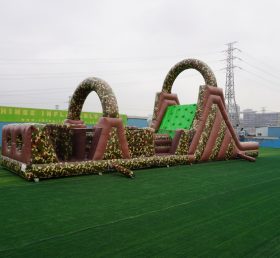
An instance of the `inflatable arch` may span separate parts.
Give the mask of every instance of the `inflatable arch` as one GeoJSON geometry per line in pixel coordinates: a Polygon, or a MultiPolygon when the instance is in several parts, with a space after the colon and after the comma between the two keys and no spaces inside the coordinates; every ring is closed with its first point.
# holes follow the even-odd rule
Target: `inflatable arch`
{"type": "Polygon", "coordinates": [[[217,87],[217,84],[216,79],[214,74],[210,68],[207,64],[199,60],[195,59],[186,59],[179,62],[171,68],[165,78],[162,89],[162,92],[171,93],[172,87],[175,80],[181,72],[182,72],[188,69],[194,69],[198,71],[203,77],[206,85],[217,87]]]}
{"type": "Polygon", "coordinates": [[[195,69],[201,74],[204,79],[206,85],[214,87],[217,87],[217,83],[215,75],[207,64],[199,60],[195,59],[186,59],[179,62],[172,67],[167,74],[163,83],[162,91],[156,94],[156,98],[154,106],[154,111],[151,126],[153,128],[157,131],[165,113],[166,109],[169,105],[178,105],[179,101],[177,95],[171,93],[173,84],[176,79],[180,73],[186,70],[191,69],[195,69]]]}
{"type": "Polygon", "coordinates": [[[94,77],[85,79],[83,82],[82,81],[76,89],[70,101],[70,104],[68,110],[68,114],[67,118],[70,122],[72,120],[76,121],[80,121],[80,115],[85,101],[87,97],[92,91],[96,92],[101,102],[103,111],[103,117],[119,118],[118,106],[116,97],[108,83],[101,79],[94,77]]]}
{"type": "Polygon", "coordinates": [[[130,158],[122,121],[119,117],[119,114],[117,100],[111,87],[104,80],[94,77],[86,79],[78,85],[70,101],[67,119],[64,124],[71,125],[74,136],[73,144],[74,155],[77,160],[83,160],[85,156],[85,146],[87,132],[85,128],[84,122],[80,120],[80,115],[85,101],[88,95],[92,92],[96,92],[102,105],[103,115],[100,119],[97,125],[93,127],[94,137],[93,135],[92,145],[89,152],[88,157],[93,160],[103,160],[107,144],[109,140],[112,130],[114,130],[121,149],[121,157],[126,158],[130,158]]]}

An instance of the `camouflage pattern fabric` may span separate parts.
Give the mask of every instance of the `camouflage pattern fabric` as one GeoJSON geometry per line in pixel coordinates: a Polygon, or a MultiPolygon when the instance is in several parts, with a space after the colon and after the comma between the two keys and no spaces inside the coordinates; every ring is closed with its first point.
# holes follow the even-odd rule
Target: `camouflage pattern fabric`
{"type": "Polygon", "coordinates": [[[158,112],[159,97],[160,97],[161,92],[157,92],[156,95],[155,99],[154,110],[152,118],[152,120],[156,120],[158,112]]]}
{"type": "Polygon", "coordinates": [[[107,172],[111,171],[112,163],[113,163],[126,168],[127,169],[137,169],[168,166],[185,165],[190,164],[190,162],[187,155],[171,155],[169,156],[160,156],[144,157],[129,159],[104,160],[98,161],[69,162],[63,162],[47,164],[38,164],[28,165],[24,171],[22,169],[22,163],[2,156],[0,162],[2,166],[23,177],[28,180],[32,180],[35,178],[54,178],[61,177],[82,175],[93,174],[97,174],[101,172],[107,172]]]}
{"type": "Polygon", "coordinates": [[[48,135],[49,135],[54,148],[57,156],[60,160],[66,161],[70,159],[72,155],[73,151],[72,146],[73,134],[70,126],[65,125],[53,124],[47,124],[46,127],[46,131],[48,135]]]}
{"type": "Polygon", "coordinates": [[[230,143],[227,148],[225,156],[225,160],[227,160],[231,159],[233,155],[233,151],[235,147],[234,141],[232,139],[230,143]]]}
{"type": "Polygon", "coordinates": [[[129,148],[130,157],[134,158],[139,157],[147,157],[152,156],[155,154],[154,145],[154,133],[152,129],[148,128],[142,128],[144,129],[137,128],[137,129],[125,127],[125,132],[129,148]]]}
{"type": "Polygon", "coordinates": [[[18,161],[11,159],[7,157],[2,157],[4,156],[0,157],[0,164],[4,167],[8,169],[10,171],[28,180],[32,180],[34,177],[33,173],[32,172],[28,172],[29,169],[30,171],[30,165],[27,165],[26,170],[25,172],[22,168],[22,165],[26,166],[26,164],[24,164],[18,161]]]}
{"type": "Polygon", "coordinates": [[[193,138],[194,134],[194,130],[192,129],[190,130],[183,130],[183,132],[180,138],[180,140],[178,146],[176,150],[175,155],[187,155],[188,153],[189,147],[193,138]]]}
{"type": "Polygon", "coordinates": [[[23,150],[22,149],[23,143],[23,139],[21,135],[18,135],[16,138],[16,149],[19,151],[23,150]]]}
{"type": "Polygon", "coordinates": [[[107,172],[111,170],[111,164],[114,163],[118,165],[122,166],[128,169],[136,169],[158,167],[171,166],[191,164],[187,155],[171,155],[169,156],[163,156],[143,157],[131,159],[124,159],[108,160],[94,161],[72,162],[63,162],[47,164],[31,165],[27,167],[24,173],[21,170],[21,166],[15,165],[19,163],[19,162],[5,157],[4,156],[0,164],[8,169],[13,169],[14,172],[22,176],[28,180],[31,180],[35,178],[55,178],[60,177],[82,175],[93,174],[97,174],[101,172],[107,172]]]}
{"type": "Polygon", "coordinates": [[[68,111],[68,119],[73,120],[80,120],[80,116],[84,102],[87,97],[92,91],[96,92],[101,102],[103,111],[103,116],[106,117],[119,118],[118,106],[116,98],[110,86],[103,80],[98,78],[92,77],[93,78],[88,78],[81,82],[75,91],[71,99],[68,111]]]}
{"type": "MultiPolygon", "coordinates": [[[[128,144],[129,149],[130,157],[134,158],[137,157],[147,157],[155,155],[154,146],[154,133],[152,129],[148,128],[133,128],[125,127],[125,133],[128,144]]],[[[119,141],[116,128],[112,128],[106,148],[104,155],[104,159],[108,160],[111,159],[118,159],[122,158],[122,153],[120,148],[119,141]]]]}
{"type": "Polygon", "coordinates": [[[205,127],[202,133],[196,150],[194,154],[196,161],[198,161],[200,160],[206,145],[211,132],[216,115],[218,108],[216,104],[213,104],[210,111],[206,121],[205,127]]]}
{"type": "Polygon", "coordinates": [[[206,90],[206,86],[200,86],[199,91],[197,105],[197,109],[194,118],[192,126],[192,128],[196,130],[199,125],[203,111],[204,106],[203,106],[205,95],[206,90]]]}
{"type": "Polygon", "coordinates": [[[252,157],[258,157],[259,153],[259,151],[247,151],[246,150],[245,155],[252,157]]]}
{"type": "Polygon", "coordinates": [[[132,178],[134,178],[135,177],[133,171],[130,171],[132,170],[126,168],[123,166],[117,164],[113,162],[111,163],[111,167],[115,169],[118,172],[122,174],[127,177],[132,178]]]}
{"type": "Polygon", "coordinates": [[[217,82],[214,74],[210,68],[207,64],[199,60],[195,59],[186,59],[176,64],[176,65],[171,68],[166,77],[163,84],[162,91],[163,92],[171,93],[171,90],[174,82],[178,75],[182,72],[187,69],[194,69],[201,73],[205,81],[205,84],[211,86],[217,87],[217,82]]]}
{"type": "Polygon", "coordinates": [[[212,148],[211,156],[210,154],[209,160],[216,160],[222,144],[223,140],[225,136],[225,134],[227,127],[225,121],[222,121],[220,129],[218,133],[218,137],[217,137],[213,150],[212,148]]]}
{"type": "Polygon", "coordinates": [[[104,159],[108,160],[109,159],[117,159],[122,158],[122,153],[120,148],[119,141],[117,133],[117,128],[112,128],[111,132],[110,133],[109,140],[108,140],[106,148],[104,154],[104,159]]]}
{"type": "Polygon", "coordinates": [[[49,163],[58,162],[57,156],[56,155],[55,150],[51,142],[51,140],[46,127],[45,125],[39,125],[34,124],[34,130],[32,131],[31,148],[31,163],[34,164],[44,164],[49,163]]]}

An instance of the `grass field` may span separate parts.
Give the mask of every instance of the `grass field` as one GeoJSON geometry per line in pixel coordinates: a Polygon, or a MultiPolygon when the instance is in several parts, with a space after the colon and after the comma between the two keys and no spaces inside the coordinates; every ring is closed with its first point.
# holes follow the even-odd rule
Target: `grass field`
{"type": "Polygon", "coordinates": [[[115,173],[101,176],[85,176],[41,181],[37,183],[28,182],[3,169],[0,170],[0,257],[200,257],[280,257],[280,149],[261,149],[261,154],[256,163],[252,163],[240,160],[223,162],[215,162],[196,165],[136,171],[136,179],[132,180],[115,173]]]}

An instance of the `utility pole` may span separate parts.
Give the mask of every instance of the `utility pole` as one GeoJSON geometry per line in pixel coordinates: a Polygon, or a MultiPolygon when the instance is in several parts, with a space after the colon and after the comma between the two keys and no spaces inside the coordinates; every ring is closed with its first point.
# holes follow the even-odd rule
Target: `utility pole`
{"type": "Polygon", "coordinates": [[[227,58],[223,61],[227,62],[226,70],[226,74],[225,95],[225,99],[227,111],[229,117],[232,124],[234,128],[236,128],[240,125],[239,112],[236,102],[235,96],[234,79],[234,68],[238,67],[233,65],[233,60],[236,59],[241,59],[233,55],[234,51],[237,50],[241,52],[241,50],[233,46],[236,42],[237,44],[236,40],[235,42],[231,42],[226,44],[228,46],[227,50],[222,51],[227,54],[227,58]]]}

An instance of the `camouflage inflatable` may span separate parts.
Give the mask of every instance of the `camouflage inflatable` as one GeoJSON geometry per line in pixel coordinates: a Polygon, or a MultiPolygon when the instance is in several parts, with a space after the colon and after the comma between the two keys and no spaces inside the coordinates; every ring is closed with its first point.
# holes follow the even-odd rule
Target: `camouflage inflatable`
{"type": "MultiPolygon", "coordinates": [[[[68,115],[64,125],[58,124],[13,124],[4,126],[2,136],[2,150],[1,165],[6,168],[29,180],[91,174],[96,174],[113,171],[117,171],[126,176],[132,178],[135,174],[130,170],[145,168],[182,165],[218,160],[224,160],[241,158],[254,161],[258,154],[258,144],[251,142],[240,142],[237,137],[227,115],[222,89],[218,88],[215,76],[209,67],[201,61],[194,59],[186,59],[173,66],[165,78],[161,92],[156,94],[152,127],[146,128],[125,127],[122,120],[119,116],[117,100],[110,86],[104,81],[94,77],[84,80],[76,89],[69,104],[68,115]],[[179,74],[186,69],[195,69],[200,72],[206,83],[200,87],[195,113],[188,129],[179,126],[173,130],[172,134],[159,134],[158,130],[169,107],[173,105],[180,105],[178,96],[171,92],[173,83],[179,74]],[[86,127],[80,116],[83,105],[87,97],[91,92],[96,92],[102,105],[103,114],[98,123],[90,128],[86,127]]],[[[172,119],[176,119],[176,114],[172,119]]]]}

